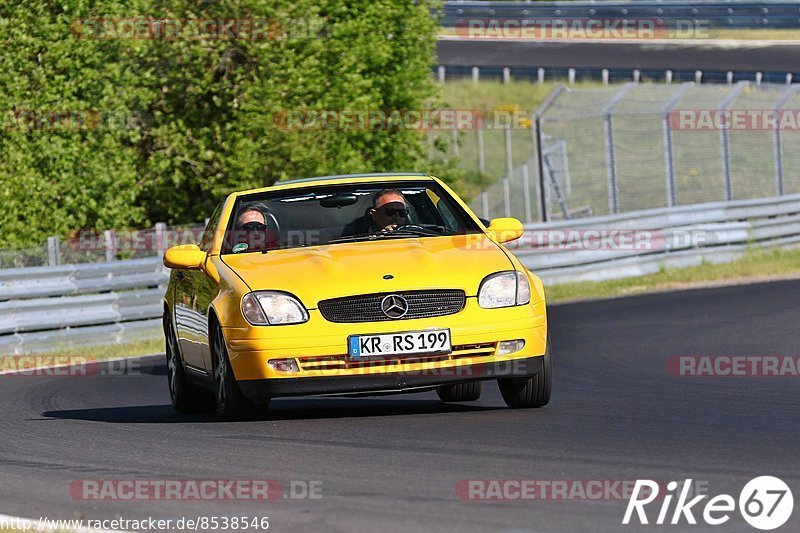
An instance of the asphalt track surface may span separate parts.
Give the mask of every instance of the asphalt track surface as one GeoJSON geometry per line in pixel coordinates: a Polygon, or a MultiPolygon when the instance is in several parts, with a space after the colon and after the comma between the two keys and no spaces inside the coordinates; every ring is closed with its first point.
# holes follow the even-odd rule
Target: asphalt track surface
{"type": "MultiPolygon", "coordinates": [[[[1,377],[0,513],[26,517],[167,518],[223,515],[270,516],[271,531],[632,531],[645,528],[620,525],[627,501],[465,501],[456,496],[456,485],[466,479],[611,480],[701,480],[712,494],[737,494],[748,480],[761,475],[778,475],[800,496],[798,377],[744,378],[691,378],[668,375],[665,362],[672,355],[798,355],[800,281],[784,281],[765,284],[687,291],[550,307],[554,358],[554,396],[549,406],[538,410],[505,409],[495,384],[485,386],[483,398],[474,404],[443,405],[433,393],[362,398],[275,400],[269,419],[228,424],[211,415],[175,415],[169,404],[163,365],[144,375],[73,377],[29,376],[1,377]],[[230,501],[86,501],[71,498],[68,486],[76,479],[273,479],[285,486],[291,480],[322,480],[322,500],[230,501]]],[[[658,530],[752,531],[737,512],[724,527],[659,526],[658,530]]],[[[800,519],[798,507],[782,531],[797,531],[800,519]]]]}
{"type": "Polygon", "coordinates": [[[695,44],[602,42],[590,43],[572,42],[454,40],[442,39],[437,44],[438,61],[439,65],[467,67],[555,68],[626,69],[655,69],[735,71],[792,72],[797,71],[800,54],[800,44],[776,44],[767,42],[746,44],[699,43],[695,44]]]}

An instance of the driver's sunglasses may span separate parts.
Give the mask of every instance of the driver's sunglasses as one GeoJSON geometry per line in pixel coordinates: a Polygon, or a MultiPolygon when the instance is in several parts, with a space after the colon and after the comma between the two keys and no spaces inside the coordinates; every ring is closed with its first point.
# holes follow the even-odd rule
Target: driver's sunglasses
{"type": "Polygon", "coordinates": [[[379,208],[384,211],[385,214],[389,217],[393,217],[396,215],[401,218],[405,218],[409,215],[409,210],[404,208],[381,207],[383,208],[379,208]]]}
{"type": "Polygon", "coordinates": [[[268,229],[268,225],[258,222],[252,221],[242,225],[241,228],[246,231],[264,231],[268,229]]]}

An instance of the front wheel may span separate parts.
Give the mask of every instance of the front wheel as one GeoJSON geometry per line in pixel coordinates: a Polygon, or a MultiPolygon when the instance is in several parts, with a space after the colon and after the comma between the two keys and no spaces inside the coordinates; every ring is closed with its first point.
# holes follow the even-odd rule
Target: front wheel
{"type": "Polygon", "coordinates": [[[550,400],[552,385],[552,365],[549,341],[542,361],[542,367],[537,374],[526,378],[515,378],[499,379],[498,383],[501,394],[508,407],[513,408],[537,408],[545,406],[550,400]]]}
{"type": "Polygon", "coordinates": [[[480,381],[473,381],[469,382],[442,386],[437,389],[437,393],[441,401],[446,402],[454,402],[475,401],[480,398],[482,389],[480,381]]]}
{"type": "Polygon", "coordinates": [[[213,411],[215,406],[213,395],[192,385],[188,380],[182,362],[177,343],[177,339],[172,321],[169,315],[165,312],[163,319],[163,328],[166,341],[166,356],[168,383],[171,400],[174,409],[179,413],[196,413],[213,411]]]}
{"type": "Polygon", "coordinates": [[[217,412],[228,420],[241,420],[255,418],[259,413],[259,408],[264,406],[254,404],[243,395],[231,367],[221,326],[217,325],[212,332],[211,342],[214,384],[217,407],[217,412]]]}

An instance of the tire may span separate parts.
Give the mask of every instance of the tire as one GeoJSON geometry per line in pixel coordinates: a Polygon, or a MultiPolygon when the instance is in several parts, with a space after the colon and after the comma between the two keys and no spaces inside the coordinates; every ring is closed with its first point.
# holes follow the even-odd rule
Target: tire
{"type": "Polygon", "coordinates": [[[214,410],[216,406],[213,395],[204,390],[198,388],[189,383],[178,348],[177,339],[172,321],[169,315],[166,311],[163,317],[163,328],[165,336],[165,347],[168,383],[172,406],[179,413],[189,413],[210,412],[214,410]]]}
{"type": "Polygon", "coordinates": [[[442,386],[437,389],[437,393],[441,401],[446,402],[455,402],[476,401],[481,397],[482,385],[480,381],[471,381],[469,382],[459,383],[450,385],[442,386]]]}
{"type": "Polygon", "coordinates": [[[535,375],[525,378],[517,378],[499,379],[498,383],[501,394],[508,407],[513,408],[539,408],[547,405],[550,399],[552,387],[552,365],[549,341],[543,358],[541,370],[535,375]]]}
{"type": "Polygon", "coordinates": [[[231,367],[223,334],[221,327],[217,324],[213,328],[210,341],[213,369],[214,387],[216,402],[216,409],[219,414],[228,420],[247,420],[256,418],[267,406],[263,404],[256,404],[246,398],[242,393],[231,367]]]}

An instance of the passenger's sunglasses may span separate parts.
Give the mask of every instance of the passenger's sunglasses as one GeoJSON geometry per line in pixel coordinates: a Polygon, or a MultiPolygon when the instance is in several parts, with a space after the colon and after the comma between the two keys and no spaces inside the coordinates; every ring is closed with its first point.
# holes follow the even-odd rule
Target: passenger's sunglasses
{"type": "Polygon", "coordinates": [[[383,207],[378,209],[381,210],[389,217],[393,217],[396,215],[401,218],[405,218],[409,215],[409,210],[402,208],[383,207]]]}
{"type": "Polygon", "coordinates": [[[262,223],[253,221],[254,222],[249,222],[242,225],[241,228],[246,231],[264,231],[268,229],[267,225],[262,223]]]}

